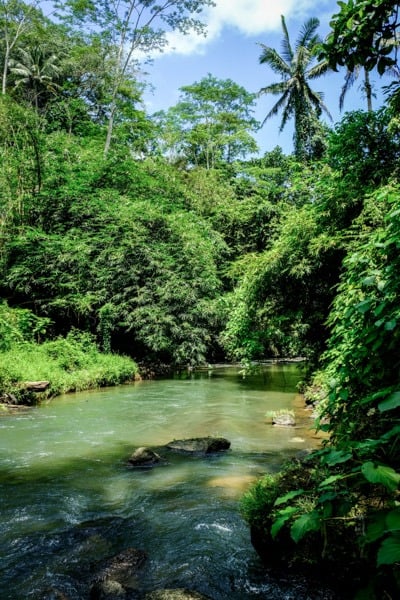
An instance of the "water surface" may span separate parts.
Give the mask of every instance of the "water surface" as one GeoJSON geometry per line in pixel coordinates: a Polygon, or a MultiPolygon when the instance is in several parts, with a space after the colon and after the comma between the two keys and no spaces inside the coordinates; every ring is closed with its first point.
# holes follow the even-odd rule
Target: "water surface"
{"type": "Polygon", "coordinates": [[[219,368],[160,381],[145,381],[130,385],[59,397],[37,407],[0,418],[0,560],[0,599],[45,598],[45,589],[56,588],[73,600],[88,599],[90,578],[97,562],[132,546],[147,551],[148,559],[138,584],[138,597],[149,589],[186,587],[207,595],[215,600],[259,598],[284,599],[328,598],[327,592],[308,590],[304,582],[273,578],[265,573],[250,543],[248,530],[239,513],[239,497],[253,480],[264,473],[278,470],[284,459],[320,443],[311,428],[312,420],[299,401],[295,388],[301,374],[295,365],[272,365],[244,379],[237,368],[219,368]],[[133,470],[127,466],[127,458],[139,446],[159,447],[172,440],[206,435],[227,437],[232,443],[227,453],[206,457],[173,455],[168,464],[151,470],[133,470]],[[265,413],[286,408],[296,410],[298,424],[297,428],[275,428],[265,413]]]}

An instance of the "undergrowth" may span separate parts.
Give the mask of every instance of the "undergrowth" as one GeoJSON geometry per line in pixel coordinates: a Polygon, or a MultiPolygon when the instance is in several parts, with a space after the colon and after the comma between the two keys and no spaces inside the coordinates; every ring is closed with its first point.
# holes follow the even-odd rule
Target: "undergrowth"
{"type": "Polygon", "coordinates": [[[35,339],[39,333],[43,338],[48,320],[36,317],[29,311],[9,308],[1,304],[0,309],[0,326],[2,343],[0,347],[0,397],[19,403],[32,403],[43,398],[73,391],[79,391],[109,385],[114,385],[134,379],[138,372],[137,364],[130,358],[109,353],[100,353],[92,336],[87,333],[73,330],[66,336],[38,343],[35,339]],[[49,381],[49,387],[39,394],[27,391],[25,381],[49,381]]]}

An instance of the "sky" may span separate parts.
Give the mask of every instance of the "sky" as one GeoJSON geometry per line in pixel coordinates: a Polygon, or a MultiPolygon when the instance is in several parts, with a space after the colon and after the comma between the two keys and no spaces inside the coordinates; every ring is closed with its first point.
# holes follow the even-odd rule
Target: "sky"
{"type": "MultiPolygon", "coordinates": [[[[277,81],[277,76],[265,65],[258,64],[261,51],[260,43],[275,48],[280,52],[282,36],[281,14],[285,16],[290,38],[294,43],[303,24],[309,17],[317,17],[321,23],[318,32],[323,39],[328,34],[330,17],[340,10],[335,0],[215,0],[216,6],[203,14],[203,19],[207,25],[208,33],[207,37],[171,35],[168,48],[160,56],[155,57],[152,65],[146,66],[147,80],[153,87],[153,92],[147,91],[144,96],[147,111],[151,114],[159,110],[168,109],[179,101],[180,87],[198,82],[209,74],[219,79],[230,79],[250,92],[258,92],[260,88],[277,81]]],[[[339,112],[339,98],[345,74],[343,70],[338,73],[330,73],[313,82],[312,88],[324,94],[324,101],[333,118],[332,125],[340,120],[346,111],[361,109],[366,110],[366,102],[360,89],[361,79],[355,83],[346,96],[343,112],[339,112]]],[[[260,154],[273,149],[278,145],[287,153],[293,152],[293,128],[290,124],[279,134],[280,116],[270,118],[255,136],[260,149],[260,154]]],[[[277,96],[265,95],[258,98],[255,118],[262,121],[277,100],[277,96]]],[[[377,94],[386,81],[376,76],[375,84],[377,94]]],[[[374,109],[379,107],[376,99],[374,109]]]]}

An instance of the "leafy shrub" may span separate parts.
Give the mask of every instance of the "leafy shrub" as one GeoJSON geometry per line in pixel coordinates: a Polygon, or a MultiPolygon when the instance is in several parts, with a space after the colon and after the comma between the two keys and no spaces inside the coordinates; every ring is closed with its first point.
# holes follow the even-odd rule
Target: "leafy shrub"
{"type": "Polygon", "coordinates": [[[6,351],[16,344],[29,341],[38,341],[45,335],[46,331],[50,324],[50,319],[36,316],[33,312],[27,309],[15,308],[9,308],[5,302],[0,302],[0,351],[6,351]]]}
{"type": "Polygon", "coordinates": [[[101,354],[97,348],[92,335],[73,329],[66,337],[38,344],[27,341],[21,341],[12,344],[10,348],[5,351],[0,352],[0,394],[12,394],[19,402],[31,403],[43,398],[73,391],[78,391],[106,385],[113,385],[134,379],[138,371],[136,364],[130,358],[109,354],[101,354]],[[26,392],[24,381],[39,381],[49,381],[50,385],[45,392],[38,394],[26,392]]]}
{"type": "MultiPolygon", "coordinates": [[[[313,540],[311,546],[322,542],[322,558],[335,559],[335,553],[351,570],[346,572],[349,581],[357,571],[357,584],[365,587],[370,598],[397,597],[400,589],[400,511],[398,501],[400,482],[399,442],[400,438],[400,399],[399,376],[400,352],[400,316],[398,300],[400,293],[400,188],[389,186],[376,192],[372,199],[383,215],[382,219],[371,219],[371,211],[361,216],[349,251],[344,261],[344,271],[329,319],[331,332],[322,370],[316,376],[314,383],[316,389],[325,391],[319,413],[326,423],[319,426],[331,435],[324,448],[311,454],[312,470],[299,464],[289,479],[285,473],[272,483],[273,492],[264,490],[265,504],[255,501],[258,510],[246,508],[251,523],[262,522],[266,538],[300,543],[301,551],[291,549],[292,554],[301,554],[307,546],[307,540],[313,540]],[[304,472],[310,475],[308,483],[304,479],[304,472]]],[[[253,496],[259,500],[259,492],[253,496]]]]}

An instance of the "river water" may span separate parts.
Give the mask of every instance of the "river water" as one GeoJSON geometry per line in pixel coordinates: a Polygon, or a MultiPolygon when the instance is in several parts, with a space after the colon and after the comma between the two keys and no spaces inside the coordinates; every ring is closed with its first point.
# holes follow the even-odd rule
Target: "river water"
{"type": "Polygon", "coordinates": [[[137,584],[137,597],[152,589],[183,587],[198,591],[215,600],[259,598],[297,600],[328,598],[329,593],[309,589],[306,582],[266,573],[251,545],[248,528],[239,514],[239,500],[243,492],[257,476],[278,470],[283,460],[320,443],[312,430],[310,416],[303,408],[295,391],[300,373],[296,365],[269,365],[255,374],[244,378],[238,368],[221,367],[164,380],[138,382],[134,384],[59,397],[38,407],[0,416],[0,600],[20,600],[52,597],[46,590],[57,589],[73,600],[83,600],[89,597],[90,576],[98,562],[129,547],[145,550],[148,558],[137,584]],[[207,457],[174,455],[166,465],[151,469],[134,470],[126,464],[130,454],[139,446],[159,447],[172,440],[210,435],[227,437],[232,443],[229,452],[207,457]],[[286,408],[296,410],[297,428],[274,428],[265,413],[286,408]]]}

